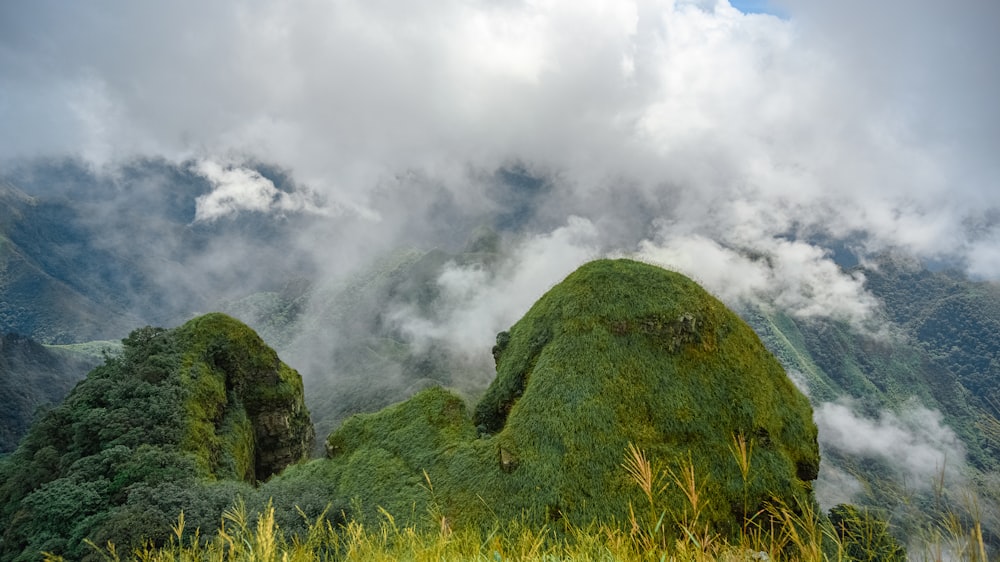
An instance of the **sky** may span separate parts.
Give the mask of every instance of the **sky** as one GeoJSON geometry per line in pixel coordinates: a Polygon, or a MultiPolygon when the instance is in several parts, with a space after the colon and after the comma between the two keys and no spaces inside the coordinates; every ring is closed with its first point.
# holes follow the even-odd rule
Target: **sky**
{"type": "MultiPolygon", "coordinates": [[[[547,289],[585,260],[604,255],[632,256],[686,272],[728,303],[765,302],[799,317],[835,317],[869,330],[878,304],[864,289],[864,276],[838,268],[827,241],[848,243],[863,261],[888,249],[956,266],[977,278],[1000,280],[1000,66],[1000,3],[977,0],[820,1],[635,0],[239,0],[159,2],[38,0],[0,5],[0,168],[43,157],[73,155],[108,173],[133,158],[153,156],[188,165],[214,189],[198,200],[194,221],[214,221],[242,213],[307,213],[317,218],[295,248],[329,269],[350,267],[380,249],[422,239],[430,224],[504,212],[502,200],[495,197],[497,170],[513,168],[543,179],[547,187],[514,239],[506,262],[495,275],[454,264],[438,281],[452,305],[434,320],[397,310],[401,327],[486,353],[496,332],[509,326],[547,289]],[[252,161],[267,161],[287,169],[303,191],[285,194],[250,167],[252,161]]],[[[891,434],[896,426],[861,420],[850,427],[891,434]]],[[[822,420],[852,421],[828,407],[822,420]]]]}
{"type": "Polygon", "coordinates": [[[460,199],[477,200],[477,176],[513,162],[557,178],[568,200],[592,200],[595,206],[563,205],[599,224],[606,192],[627,192],[652,208],[660,222],[645,224],[647,255],[687,255],[713,241],[723,254],[736,247],[781,253],[779,237],[791,232],[849,238],[870,252],[893,246],[926,258],[952,260],[977,277],[1000,278],[1000,191],[996,187],[999,127],[996,23],[1000,22],[1000,5],[972,0],[884,2],[789,0],[738,3],[746,14],[722,0],[600,0],[302,1],[275,3],[251,0],[149,4],[106,0],[83,4],[47,0],[0,5],[0,128],[0,163],[53,154],[74,154],[102,166],[142,154],[205,161],[203,168],[235,168],[252,156],[287,166],[301,183],[321,194],[331,207],[378,219],[377,199],[389,183],[415,178],[447,187],[460,199]]]}
{"type": "MultiPolygon", "coordinates": [[[[799,317],[833,317],[870,331],[879,303],[865,291],[863,274],[845,271],[833,261],[831,241],[848,246],[864,261],[889,249],[960,268],[976,278],[1000,280],[1000,105],[1000,75],[993,54],[1000,52],[1000,4],[990,2],[758,0],[729,3],[725,0],[326,0],[139,3],[114,0],[81,3],[44,0],[0,5],[0,131],[0,169],[39,157],[74,155],[109,173],[135,157],[159,157],[188,166],[215,189],[198,199],[194,223],[250,213],[317,216],[293,250],[309,256],[331,276],[358,266],[372,255],[401,245],[440,242],[442,225],[466,224],[508,212],[509,201],[497,195],[497,170],[514,169],[541,179],[546,189],[527,202],[505,273],[456,293],[456,315],[496,303],[474,335],[489,344],[490,331],[517,319],[541,293],[587,259],[604,255],[627,255],[683,271],[731,305],[766,302],[799,317]],[[255,160],[285,167],[301,190],[285,194],[251,167],[255,160]]],[[[479,276],[457,269],[441,285],[479,276]]],[[[202,263],[230,264],[239,256],[207,257],[202,263]]]]}

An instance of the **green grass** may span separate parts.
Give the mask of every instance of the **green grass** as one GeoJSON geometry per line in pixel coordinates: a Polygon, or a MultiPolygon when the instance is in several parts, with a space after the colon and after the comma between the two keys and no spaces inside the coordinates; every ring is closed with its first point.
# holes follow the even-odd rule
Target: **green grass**
{"type": "MultiPolygon", "coordinates": [[[[272,561],[305,562],[326,560],[423,561],[623,561],[726,562],[764,560],[776,561],[829,562],[872,560],[900,562],[908,555],[888,533],[891,524],[879,515],[840,505],[828,519],[808,506],[791,507],[780,503],[769,504],[744,521],[737,535],[728,537],[713,532],[699,520],[699,485],[681,472],[655,470],[656,459],[649,459],[643,450],[630,445],[622,455],[621,473],[643,499],[630,507],[630,518],[627,527],[597,523],[581,526],[567,525],[561,532],[549,526],[528,525],[521,519],[497,520],[487,529],[454,525],[433,502],[421,515],[420,525],[402,523],[388,510],[379,510],[379,518],[366,524],[357,520],[334,521],[328,509],[315,517],[299,512],[304,524],[302,532],[290,532],[283,528],[270,502],[254,513],[240,500],[222,514],[219,530],[212,536],[203,536],[186,522],[183,512],[176,520],[170,540],[161,547],[147,546],[121,553],[113,543],[90,545],[104,560],[153,562],[206,560],[268,562],[272,561]],[[680,513],[670,512],[657,483],[675,478],[688,489],[687,502],[680,513]]],[[[919,550],[910,553],[910,560],[986,562],[988,554],[976,519],[963,524],[956,515],[927,523],[919,550]]],[[[753,451],[747,447],[741,449],[737,438],[732,452],[735,459],[750,467],[753,451]]],[[[58,556],[47,556],[45,560],[60,561],[58,556]]],[[[748,471],[745,480],[756,477],[748,471]]]]}

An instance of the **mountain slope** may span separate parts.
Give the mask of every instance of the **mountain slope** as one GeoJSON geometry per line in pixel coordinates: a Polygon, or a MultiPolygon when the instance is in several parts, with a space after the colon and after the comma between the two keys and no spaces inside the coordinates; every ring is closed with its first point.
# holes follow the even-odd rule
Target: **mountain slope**
{"type": "Polygon", "coordinates": [[[57,405],[86,373],[99,363],[99,359],[79,353],[48,348],[28,338],[14,334],[1,334],[0,339],[0,403],[5,404],[0,414],[0,454],[13,451],[21,437],[25,434],[35,413],[38,408],[57,405]]]}
{"type": "MultiPolygon", "coordinates": [[[[313,273],[308,256],[288,251],[292,239],[310,224],[308,215],[290,213],[282,218],[251,212],[197,221],[197,199],[211,192],[213,185],[193,169],[191,162],[177,164],[159,160],[135,160],[111,173],[95,170],[76,160],[32,162],[14,170],[0,170],[0,332],[19,332],[43,343],[69,343],[120,338],[141,325],[173,325],[204,310],[212,310],[220,300],[278,287],[292,277],[313,273]]],[[[259,165],[283,190],[296,188],[280,171],[259,165]]]]}
{"type": "Polygon", "coordinates": [[[116,303],[110,295],[121,294],[120,281],[110,274],[96,275],[93,264],[114,261],[92,248],[86,247],[87,235],[81,230],[69,205],[55,202],[43,203],[18,191],[9,185],[0,185],[0,296],[0,331],[21,333],[46,343],[66,343],[116,337],[137,323],[120,302],[116,303]]]}

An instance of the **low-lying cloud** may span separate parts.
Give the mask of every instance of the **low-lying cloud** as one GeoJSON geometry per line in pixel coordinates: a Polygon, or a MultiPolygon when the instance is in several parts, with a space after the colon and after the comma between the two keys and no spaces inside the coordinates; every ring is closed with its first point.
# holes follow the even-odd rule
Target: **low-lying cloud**
{"type": "Polygon", "coordinates": [[[638,255],[651,262],[690,275],[730,306],[737,307],[747,304],[773,306],[801,319],[828,318],[844,321],[861,331],[871,331],[877,322],[878,300],[864,288],[864,276],[860,273],[845,272],[833,260],[829,252],[805,242],[776,238],[762,238],[750,247],[728,247],[703,235],[688,235],[673,237],[668,235],[656,241],[643,241],[638,255]]]}
{"type": "MultiPolygon", "coordinates": [[[[966,466],[964,447],[955,432],[945,424],[941,413],[913,402],[899,413],[883,411],[876,419],[857,414],[849,401],[822,403],[814,409],[814,418],[818,427],[821,447],[859,459],[869,458],[885,461],[912,490],[928,490],[938,482],[952,484],[961,481],[961,470],[966,466]]],[[[833,473],[832,479],[824,482],[822,477],[817,494],[836,493],[837,483],[845,478],[843,474],[833,473]]]]}
{"type": "Polygon", "coordinates": [[[301,192],[287,192],[279,191],[271,180],[266,178],[255,170],[243,167],[227,167],[210,160],[202,160],[191,166],[192,171],[204,178],[211,184],[212,192],[196,198],[195,221],[211,221],[221,217],[245,211],[264,213],[277,212],[309,212],[318,213],[322,210],[309,195],[301,192]]]}
{"type": "MultiPolygon", "coordinates": [[[[971,232],[967,222],[998,208],[996,148],[1000,145],[1000,87],[990,54],[1000,50],[1000,38],[985,22],[998,21],[1000,7],[976,0],[884,2],[788,0],[778,3],[786,17],[741,13],[724,0],[560,0],[549,2],[303,2],[294,6],[256,1],[137,3],[111,1],[77,6],[43,0],[0,7],[0,72],[5,84],[0,126],[15,133],[0,139],[0,160],[68,153],[112,163],[139,154],[215,162],[235,154],[277,163],[336,207],[377,213],[379,188],[397,180],[413,191],[444,185],[461,201],[475,201],[479,185],[460,170],[495,170],[516,160],[550,171],[579,202],[595,191],[627,185],[659,205],[660,218],[680,220],[693,240],[703,236],[728,248],[767,247],[776,234],[813,232],[840,238],[862,233],[866,252],[892,246],[926,257],[950,260],[983,277],[1000,277],[994,246],[1000,227],[994,219],[971,232]],[[753,215],[767,218],[756,242],[718,235],[753,215]]],[[[239,210],[279,211],[304,204],[233,168],[212,171],[217,190],[200,201],[203,221],[239,210]]],[[[603,209],[598,207],[565,213],[588,217],[598,225],[603,209]]],[[[325,248],[307,247],[321,261],[325,248]]],[[[809,306],[790,303],[806,315],[809,306]]]]}
{"type": "Polygon", "coordinates": [[[419,346],[432,342],[443,343],[454,353],[486,360],[498,332],[509,329],[547,290],[560,282],[581,264],[600,256],[598,246],[599,231],[589,220],[571,216],[566,224],[548,233],[526,239],[516,244],[498,267],[488,269],[480,265],[460,265],[453,262],[447,265],[436,281],[441,293],[433,318],[420,315],[413,309],[399,309],[393,315],[394,321],[409,339],[419,346]]]}

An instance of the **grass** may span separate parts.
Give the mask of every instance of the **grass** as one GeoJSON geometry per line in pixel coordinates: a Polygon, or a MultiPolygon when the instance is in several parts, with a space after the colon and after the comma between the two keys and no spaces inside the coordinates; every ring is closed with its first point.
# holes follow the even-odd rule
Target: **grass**
{"type": "MultiPolygon", "coordinates": [[[[659,470],[642,449],[630,444],[625,452],[622,470],[645,497],[645,505],[633,506],[630,527],[593,524],[583,527],[568,526],[566,532],[556,532],[548,526],[535,527],[514,519],[485,530],[474,527],[453,528],[433,505],[425,515],[434,525],[401,525],[391,513],[381,509],[379,521],[367,524],[354,520],[335,525],[327,511],[312,519],[299,511],[307,526],[304,533],[287,533],[279,526],[272,503],[252,514],[241,500],[222,514],[220,528],[214,537],[202,537],[197,529],[187,529],[183,512],[179,515],[168,543],[159,548],[149,544],[128,553],[119,552],[114,544],[90,545],[105,561],[167,562],[184,561],[254,562],[373,561],[506,561],[547,562],[559,560],[588,561],[724,562],[749,561],[843,562],[854,560],[895,560],[883,555],[866,557],[851,549],[853,540],[866,537],[846,537],[810,506],[793,506],[774,502],[746,521],[740,534],[727,539],[698,522],[702,499],[693,464],[679,470],[659,470]],[[671,485],[683,487],[688,503],[681,512],[672,512],[660,502],[663,490],[671,485]],[[680,538],[671,540],[666,526],[676,526],[680,538]]],[[[931,561],[946,560],[988,562],[987,553],[977,522],[964,526],[957,516],[937,523],[924,548],[910,559],[931,561]]],[[[59,556],[45,555],[45,561],[60,562],[59,556]]],[[[868,540],[875,543],[878,537],[869,533],[868,540]]],[[[433,496],[433,486],[428,478],[426,484],[433,496]]],[[[739,452],[739,437],[733,438],[739,452]]]]}

